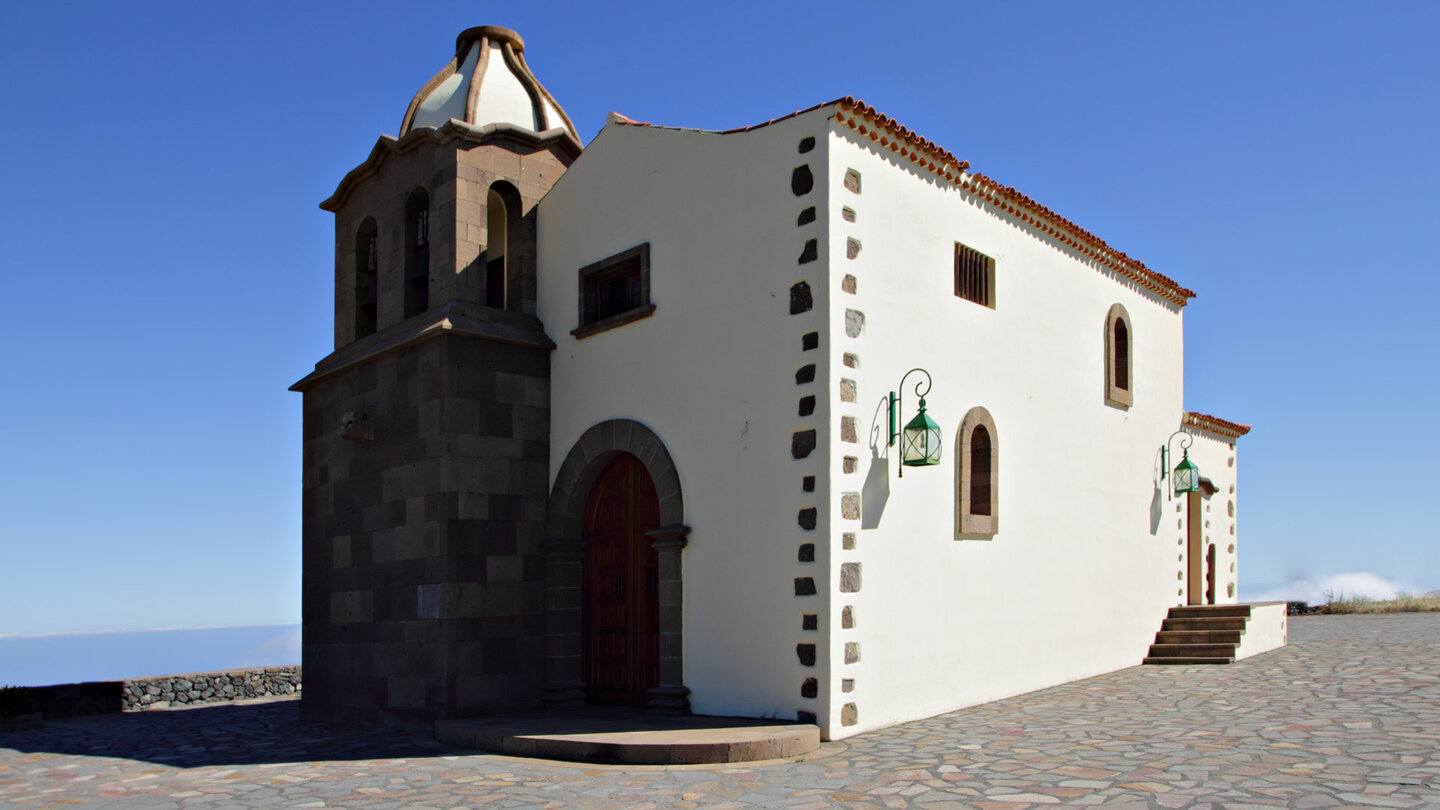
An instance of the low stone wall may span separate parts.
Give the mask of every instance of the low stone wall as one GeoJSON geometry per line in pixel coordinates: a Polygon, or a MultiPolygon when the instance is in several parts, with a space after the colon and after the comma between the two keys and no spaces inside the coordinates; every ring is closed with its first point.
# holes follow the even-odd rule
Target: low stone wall
{"type": "Polygon", "coordinates": [[[121,711],[133,711],[236,700],[241,699],[295,694],[301,691],[301,667],[294,666],[261,669],[200,673],[129,680],[121,682],[121,711]]]}
{"type": "Polygon", "coordinates": [[[241,699],[298,694],[301,690],[301,666],[291,666],[150,677],[125,680],[7,689],[4,710],[0,714],[0,731],[33,726],[38,720],[126,711],[135,711],[231,701],[241,699]]]}

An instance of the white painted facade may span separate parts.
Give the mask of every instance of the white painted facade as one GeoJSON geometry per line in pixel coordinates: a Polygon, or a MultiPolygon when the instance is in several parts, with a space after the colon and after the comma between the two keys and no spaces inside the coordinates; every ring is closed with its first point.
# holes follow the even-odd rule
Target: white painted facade
{"type": "MultiPolygon", "coordinates": [[[[538,314],[557,344],[552,365],[552,476],[583,431],[606,419],[638,419],[661,437],[678,467],[691,534],[684,556],[684,674],[696,713],[790,718],[809,711],[831,739],[1139,664],[1168,607],[1186,602],[1184,496],[1169,499],[1158,476],[1160,447],[1180,425],[1183,409],[1183,319],[1181,306],[959,190],[956,184],[837,123],[831,104],[751,131],[723,134],[613,123],[600,133],[540,205],[538,314]],[[568,332],[579,325],[577,269],[649,242],[652,316],[578,340],[568,332]],[[958,427],[971,407],[987,408],[996,425],[999,529],[993,536],[958,535],[958,427]],[[896,477],[896,453],[886,445],[886,395],[915,366],[934,376],[928,411],[946,433],[944,462],[896,477]],[[1106,403],[1106,315],[1118,302],[1131,318],[1133,405],[1106,403]],[[994,308],[955,296],[953,260],[956,241],[995,258],[994,308]],[[819,446],[807,459],[791,458],[792,433],[813,427],[819,446]],[[803,280],[811,287],[813,310],[790,315],[790,287],[803,280]],[[813,191],[792,194],[792,171],[804,164],[814,173],[813,191]],[[844,563],[859,563],[859,591],[838,591],[844,563]],[[812,668],[798,663],[796,644],[815,643],[820,658],[812,668]],[[860,520],[841,517],[846,493],[861,495],[860,520]],[[818,594],[796,597],[795,577],[813,577],[818,594]],[[799,527],[797,509],[818,510],[814,531],[799,527]],[[815,362],[815,382],[797,385],[796,371],[815,362]],[[815,562],[796,561],[801,543],[816,543],[815,562]],[[797,399],[816,396],[813,415],[797,416],[797,399]],[[809,238],[818,240],[815,261],[798,261],[809,238]],[[799,696],[805,678],[818,679],[817,698],[799,696]],[[855,382],[856,401],[840,401],[842,380],[855,382]],[[847,442],[840,425],[853,417],[859,441],[847,442]],[[818,349],[802,351],[802,334],[819,332],[818,349]],[[805,613],[818,614],[817,630],[801,631],[805,613]],[[859,336],[846,335],[856,313],[864,313],[859,336]],[[845,187],[849,171],[859,172],[859,194],[845,187]],[[813,205],[815,221],[799,226],[796,218],[813,205]],[[818,478],[814,492],[801,491],[807,474],[818,478]],[[841,627],[847,605],[854,627],[841,627]]],[[[1206,501],[1231,511],[1214,530],[1227,549],[1216,601],[1233,603],[1234,440],[1207,434],[1195,441],[1192,458],[1221,491],[1206,501]]],[[[903,394],[901,425],[915,414],[914,386],[903,394]]]]}

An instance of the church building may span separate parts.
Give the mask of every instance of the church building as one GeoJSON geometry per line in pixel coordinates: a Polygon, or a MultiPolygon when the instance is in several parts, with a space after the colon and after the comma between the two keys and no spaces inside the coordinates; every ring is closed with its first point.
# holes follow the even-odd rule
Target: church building
{"type": "MultiPolygon", "coordinates": [[[[308,718],[406,726],[533,707],[618,704],[697,714],[808,720],[830,740],[1163,658],[1216,655],[1217,635],[1165,620],[1172,607],[1236,603],[1237,449],[1249,426],[1184,410],[1182,318],[1195,293],[869,106],[848,96],[745,129],[715,132],[642,123],[614,114],[589,145],[527,66],[520,36],[488,25],[460,33],[452,60],[415,94],[401,122],[320,206],[335,217],[335,349],[293,388],[304,395],[303,711],[308,718]]],[[[1284,643],[1283,605],[1238,609],[1233,660],[1284,643]]]]}

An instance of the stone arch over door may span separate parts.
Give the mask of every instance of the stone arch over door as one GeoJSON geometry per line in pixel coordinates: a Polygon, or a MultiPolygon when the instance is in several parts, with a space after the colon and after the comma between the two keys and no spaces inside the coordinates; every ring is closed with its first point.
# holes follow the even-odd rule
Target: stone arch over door
{"type": "Polygon", "coordinates": [[[616,419],[594,424],[575,442],[561,465],[550,494],[543,551],[545,571],[545,683],[541,686],[543,700],[550,705],[568,705],[585,703],[585,686],[582,675],[583,596],[582,591],[585,549],[584,516],[591,491],[608,464],[621,452],[635,456],[644,466],[654,482],[659,501],[660,527],[649,533],[659,557],[660,685],[650,691],[650,707],[689,711],[688,688],[683,684],[682,601],[683,597],[681,555],[691,530],[684,523],[683,498],[677,468],[662,439],[646,426],[634,420],[616,419]]]}

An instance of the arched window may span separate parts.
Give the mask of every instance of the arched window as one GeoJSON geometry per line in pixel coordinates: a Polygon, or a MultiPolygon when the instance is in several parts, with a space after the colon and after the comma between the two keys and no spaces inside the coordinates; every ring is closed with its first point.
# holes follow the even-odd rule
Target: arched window
{"type": "Polygon", "coordinates": [[[406,204],[404,313],[407,318],[423,313],[429,308],[429,281],[430,267],[429,240],[429,204],[427,191],[417,188],[410,196],[406,204]]]}
{"type": "Polygon", "coordinates": [[[994,536],[998,531],[998,448],[996,428],[992,417],[984,407],[974,407],[963,418],[957,437],[958,450],[955,454],[959,468],[957,500],[958,512],[958,533],[962,535],[994,536]]]}
{"type": "Polygon", "coordinates": [[[506,308],[506,261],[508,244],[506,206],[504,200],[492,186],[487,195],[486,305],[495,308],[506,308]]]}
{"type": "Polygon", "coordinates": [[[1106,377],[1105,381],[1106,401],[1111,404],[1127,407],[1133,405],[1133,336],[1130,320],[1124,307],[1117,303],[1110,308],[1105,322],[1105,361],[1106,377]]]}
{"type": "Polygon", "coordinates": [[[377,328],[378,270],[378,233],[375,220],[368,216],[361,224],[357,232],[355,252],[355,338],[358,339],[374,333],[377,328]]]}
{"type": "Polygon", "coordinates": [[[508,181],[498,180],[488,188],[486,207],[485,296],[486,306],[524,312],[533,312],[535,291],[533,238],[533,219],[527,224],[523,215],[524,205],[516,187],[508,181]]]}

